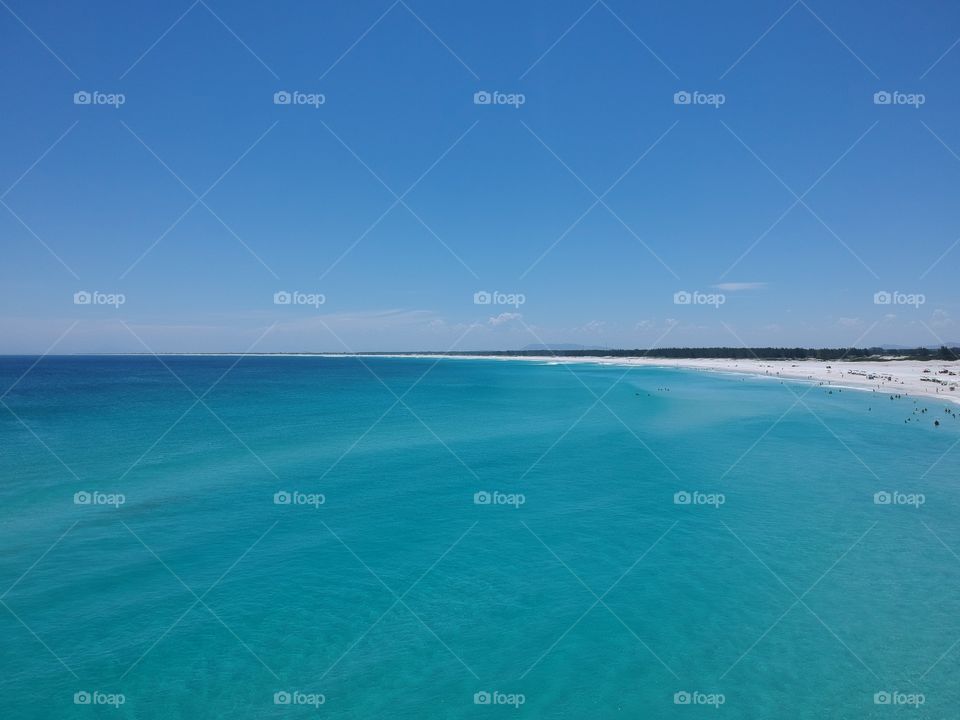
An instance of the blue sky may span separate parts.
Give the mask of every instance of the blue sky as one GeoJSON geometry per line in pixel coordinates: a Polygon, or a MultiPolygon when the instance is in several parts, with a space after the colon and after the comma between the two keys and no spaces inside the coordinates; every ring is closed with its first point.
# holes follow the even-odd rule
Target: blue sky
{"type": "Polygon", "coordinates": [[[957,269],[960,264],[960,92],[960,7],[950,2],[650,2],[547,0],[472,2],[405,1],[232,3],[221,1],[63,3],[5,0],[0,12],[3,111],[0,115],[0,352],[287,351],[509,349],[546,341],[608,346],[929,344],[960,339],[957,269]],[[480,91],[522,96],[522,104],[474,103],[480,91]],[[301,93],[305,104],[274,104],[280,91],[301,93]],[[675,104],[675,92],[702,93],[690,104],[675,104]],[[275,304],[279,291],[300,292],[292,304],[275,304]],[[75,104],[75,92],[102,93],[89,104],[75,104]],[[478,291],[499,292],[490,304],[475,304],[478,291]],[[875,104],[875,92],[899,93],[890,104],[875,104]],[[876,304],[875,292],[896,292],[890,304],[876,304]],[[96,292],[90,304],[74,304],[79,291],[96,292]],[[680,291],[691,292],[692,303],[676,304],[680,291]]]}

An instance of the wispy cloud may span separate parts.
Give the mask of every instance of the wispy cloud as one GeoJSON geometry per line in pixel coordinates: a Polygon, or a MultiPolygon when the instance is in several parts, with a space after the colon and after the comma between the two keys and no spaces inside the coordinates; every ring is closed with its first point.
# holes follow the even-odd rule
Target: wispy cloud
{"type": "Polygon", "coordinates": [[[767,287],[768,283],[766,282],[730,282],[713,285],[714,288],[728,292],[735,292],[749,290],[761,289],[767,287]]]}
{"type": "Polygon", "coordinates": [[[514,313],[506,312],[489,318],[488,323],[492,326],[496,327],[522,318],[522,313],[514,313]]]}

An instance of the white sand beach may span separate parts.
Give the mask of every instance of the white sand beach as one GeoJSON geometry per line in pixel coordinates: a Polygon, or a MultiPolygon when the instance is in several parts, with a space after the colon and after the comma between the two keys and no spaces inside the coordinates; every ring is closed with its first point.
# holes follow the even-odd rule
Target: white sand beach
{"type": "Polygon", "coordinates": [[[895,359],[866,361],[773,360],[727,359],[684,359],[603,357],[510,356],[454,355],[404,355],[408,357],[502,360],[518,360],[553,363],[588,363],[621,366],[640,366],[674,368],[719,372],[742,373],[756,376],[807,381],[838,387],[943,400],[960,404],[960,361],[924,361],[895,359]]]}

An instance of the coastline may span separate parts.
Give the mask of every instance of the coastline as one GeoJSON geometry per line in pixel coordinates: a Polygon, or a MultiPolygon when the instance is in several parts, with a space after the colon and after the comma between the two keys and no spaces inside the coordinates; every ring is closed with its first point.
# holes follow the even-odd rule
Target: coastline
{"type": "Polygon", "coordinates": [[[855,361],[710,359],[619,358],[607,357],[563,357],[547,355],[528,356],[445,355],[412,353],[408,354],[373,355],[358,353],[359,357],[395,357],[474,360],[523,361],[557,364],[590,364],[684,369],[713,372],[743,374],[758,377],[814,382],[841,388],[942,400],[960,404],[960,361],[921,361],[915,360],[855,361]]]}

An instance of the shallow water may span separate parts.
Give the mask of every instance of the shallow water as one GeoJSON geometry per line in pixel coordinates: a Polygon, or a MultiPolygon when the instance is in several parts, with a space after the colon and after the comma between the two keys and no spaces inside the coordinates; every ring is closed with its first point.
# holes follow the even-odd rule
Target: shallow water
{"type": "MultiPolygon", "coordinates": [[[[875,703],[875,692],[901,692],[894,702],[924,701],[909,717],[951,717],[960,700],[954,679],[960,657],[960,503],[957,464],[960,421],[940,403],[797,383],[679,370],[468,360],[285,357],[76,357],[43,359],[4,397],[0,412],[0,688],[4,718],[90,717],[145,718],[395,717],[709,717],[758,718],[886,717],[902,710],[875,703]],[[81,691],[123,695],[119,709],[74,704],[81,691]],[[475,705],[475,693],[485,693],[519,707],[475,705]],[[289,692],[297,707],[274,703],[277,692],[289,692]],[[289,505],[274,502],[281,491],[297,493],[289,505]]],[[[0,389],[12,385],[37,358],[0,358],[0,389]]]]}

